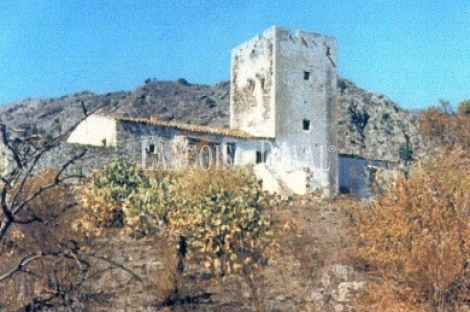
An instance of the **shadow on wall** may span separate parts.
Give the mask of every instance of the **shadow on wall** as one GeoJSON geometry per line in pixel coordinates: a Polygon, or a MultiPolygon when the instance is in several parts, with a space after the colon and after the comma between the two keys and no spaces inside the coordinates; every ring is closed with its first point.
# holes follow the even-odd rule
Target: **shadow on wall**
{"type": "Polygon", "coordinates": [[[340,193],[346,193],[354,195],[359,198],[365,199],[370,198],[376,195],[376,187],[379,192],[381,191],[380,183],[374,183],[378,181],[376,175],[378,169],[393,170],[394,168],[392,162],[379,160],[369,160],[356,155],[340,154],[338,159],[339,171],[339,183],[340,193]]]}

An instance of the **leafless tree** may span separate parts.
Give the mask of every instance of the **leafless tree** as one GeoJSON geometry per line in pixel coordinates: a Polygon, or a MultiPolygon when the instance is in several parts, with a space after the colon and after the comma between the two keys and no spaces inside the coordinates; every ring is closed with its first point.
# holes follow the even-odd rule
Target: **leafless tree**
{"type": "Polygon", "coordinates": [[[97,272],[92,269],[95,264],[101,262],[107,265],[99,267],[101,271],[118,268],[136,280],[140,278],[125,267],[95,252],[82,249],[79,242],[67,233],[70,225],[62,223],[62,235],[54,235],[50,234],[63,222],[62,216],[78,205],[78,200],[71,189],[84,175],[78,164],[83,160],[87,152],[86,148],[79,149],[76,153],[70,155],[51,172],[48,177],[39,183],[33,183],[41,169],[41,161],[57,149],[85,118],[97,111],[101,107],[89,108],[83,102],[79,102],[82,112],[81,118],[73,126],[52,138],[34,134],[25,134],[0,122],[0,141],[11,163],[5,168],[0,180],[0,289],[5,291],[0,302],[0,310],[16,308],[20,311],[41,311],[51,307],[61,306],[67,311],[86,311],[84,302],[97,293],[89,291],[87,283],[97,272]],[[34,289],[21,302],[21,308],[14,304],[8,305],[8,301],[12,301],[14,296],[20,296],[12,289],[9,294],[5,289],[14,285],[15,278],[23,281],[20,286],[24,288],[25,275],[29,284],[37,282],[34,289]],[[8,252],[8,247],[13,243],[9,238],[16,227],[28,230],[34,243],[29,245],[25,243],[17,246],[21,251],[12,256],[8,252]],[[43,200],[48,193],[62,198],[49,198],[47,204],[43,200]],[[40,238],[38,231],[47,233],[40,238]],[[47,205],[54,205],[53,209],[47,205]]]}
{"type": "MultiPolygon", "coordinates": [[[[29,204],[46,191],[55,188],[73,179],[78,179],[84,176],[76,172],[70,173],[68,169],[72,167],[77,161],[83,159],[87,151],[86,149],[82,149],[78,154],[72,156],[62,164],[59,164],[59,168],[53,180],[46,184],[41,186],[25,198],[21,198],[27,183],[38,168],[41,161],[46,155],[56,148],[73,132],[80,122],[96,111],[99,107],[90,111],[86,107],[84,103],[80,102],[84,116],[74,125],[65,131],[50,139],[38,134],[23,136],[20,130],[8,128],[4,123],[0,123],[0,140],[10,162],[5,171],[1,177],[0,202],[1,207],[0,228],[0,243],[5,237],[5,236],[13,224],[28,224],[36,222],[47,222],[41,216],[30,210],[27,217],[23,217],[25,210],[29,209],[29,204]]],[[[73,206],[76,203],[72,202],[69,206],[73,206]]],[[[70,207],[64,207],[65,210],[70,207]]]]}

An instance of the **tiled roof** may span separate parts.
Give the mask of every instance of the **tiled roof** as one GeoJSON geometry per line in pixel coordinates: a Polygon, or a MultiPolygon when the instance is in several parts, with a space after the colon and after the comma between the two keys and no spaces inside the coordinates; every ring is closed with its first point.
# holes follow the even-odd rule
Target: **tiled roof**
{"type": "Polygon", "coordinates": [[[170,122],[158,119],[133,118],[118,116],[107,116],[119,121],[148,124],[161,127],[165,127],[180,130],[203,134],[217,135],[230,137],[244,139],[263,139],[268,140],[273,138],[269,137],[265,137],[257,136],[250,134],[242,130],[234,129],[220,128],[216,128],[205,126],[189,124],[174,122],[170,122]]]}

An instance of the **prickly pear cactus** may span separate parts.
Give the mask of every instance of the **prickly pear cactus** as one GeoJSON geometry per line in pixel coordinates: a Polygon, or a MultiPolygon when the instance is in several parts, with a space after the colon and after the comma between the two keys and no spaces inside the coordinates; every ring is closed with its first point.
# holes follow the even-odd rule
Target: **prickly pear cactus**
{"type": "Polygon", "coordinates": [[[206,171],[199,169],[177,173],[163,172],[143,172],[133,165],[117,160],[92,177],[84,186],[82,192],[82,207],[87,212],[81,223],[87,231],[97,233],[108,227],[122,227],[126,233],[140,238],[157,230],[165,230],[178,236],[184,237],[187,247],[186,259],[192,259],[204,263],[205,267],[215,274],[223,276],[242,271],[246,273],[254,272],[272,255],[276,248],[273,229],[269,215],[264,212],[264,200],[257,180],[249,170],[242,169],[227,171],[206,171]]]}

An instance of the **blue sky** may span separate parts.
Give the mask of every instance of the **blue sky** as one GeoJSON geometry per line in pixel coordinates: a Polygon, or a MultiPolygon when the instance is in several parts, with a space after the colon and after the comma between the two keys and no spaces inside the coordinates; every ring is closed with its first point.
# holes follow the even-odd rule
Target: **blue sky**
{"type": "Polygon", "coordinates": [[[193,83],[213,84],[229,78],[231,48],[275,25],[321,33],[336,37],[338,42],[338,71],[341,76],[351,79],[359,86],[372,91],[385,94],[406,108],[421,108],[437,102],[441,98],[449,100],[454,104],[470,96],[470,1],[466,0],[424,0],[314,1],[202,0],[198,1],[166,0],[81,0],[0,0],[0,104],[29,97],[54,97],[85,90],[100,93],[122,90],[132,90],[149,77],[161,80],[175,80],[182,77],[193,83]]]}

